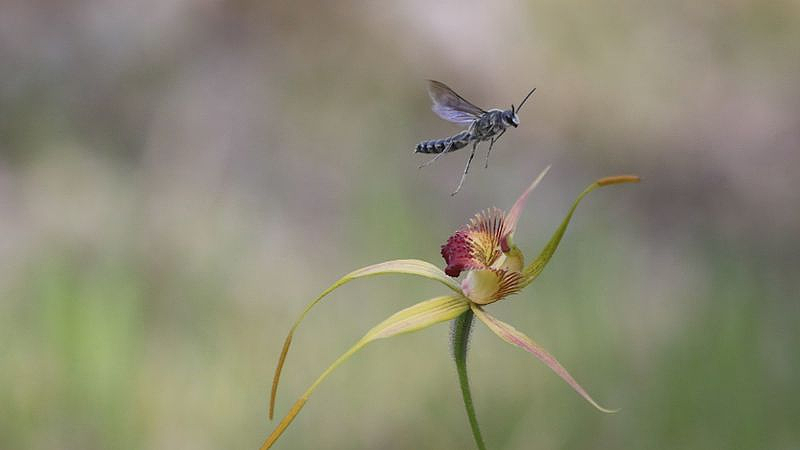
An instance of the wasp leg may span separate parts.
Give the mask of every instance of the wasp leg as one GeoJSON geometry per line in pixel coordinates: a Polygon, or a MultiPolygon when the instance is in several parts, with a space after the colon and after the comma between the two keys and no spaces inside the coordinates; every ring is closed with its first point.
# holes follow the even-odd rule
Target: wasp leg
{"type": "Polygon", "coordinates": [[[453,144],[451,143],[444,148],[442,152],[438,153],[435,157],[425,163],[424,163],[418,167],[420,169],[429,165],[436,161],[439,157],[448,152],[452,151],[452,148],[453,144]]]}
{"type": "Polygon", "coordinates": [[[490,153],[495,142],[495,138],[492,138],[486,155],[485,164],[484,168],[488,168],[488,164],[490,153]]]}
{"type": "Polygon", "coordinates": [[[506,129],[503,129],[497,136],[491,139],[488,151],[487,151],[485,163],[485,168],[488,168],[488,163],[490,154],[493,146],[495,142],[497,142],[501,136],[505,133],[506,129]]]}
{"type": "Polygon", "coordinates": [[[461,188],[470,167],[472,161],[475,154],[478,143],[476,140],[473,145],[472,150],[467,162],[463,173],[459,183],[455,191],[451,193],[451,197],[457,194],[461,188]]]}

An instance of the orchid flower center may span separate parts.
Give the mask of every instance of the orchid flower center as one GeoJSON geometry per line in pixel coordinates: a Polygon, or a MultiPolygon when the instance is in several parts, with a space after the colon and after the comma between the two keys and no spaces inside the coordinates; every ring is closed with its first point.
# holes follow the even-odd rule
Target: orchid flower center
{"type": "Polygon", "coordinates": [[[518,291],[521,287],[523,277],[521,273],[523,266],[524,258],[521,251],[510,243],[510,236],[513,231],[508,225],[506,214],[498,209],[490,209],[478,214],[465,226],[452,235],[442,247],[441,253],[447,263],[445,274],[456,278],[463,270],[468,272],[461,284],[465,297],[478,304],[492,303],[518,291]]]}

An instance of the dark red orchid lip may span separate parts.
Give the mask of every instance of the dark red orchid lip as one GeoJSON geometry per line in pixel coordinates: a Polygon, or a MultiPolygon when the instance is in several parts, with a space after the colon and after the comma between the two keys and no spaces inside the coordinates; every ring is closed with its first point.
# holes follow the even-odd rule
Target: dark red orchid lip
{"type": "Polygon", "coordinates": [[[455,277],[460,275],[462,271],[489,268],[501,254],[501,241],[505,241],[506,228],[505,213],[499,209],[493,208],[477,214],[471,219],[469,224],[456,231],[441,248],[441,253],[446,263],[445,273],[450,276],[455,277]]]}
{"type": "Polygon", "coordinates": [[[447,265],[444,271],[448,276],[454,277],[458,277],[462,271],[466,269],[466,265],[472,260],[472,252],[467,237],[467,230],[459,230],[447,240],[447,241],[441,248],[441,254],[447,265]]]}

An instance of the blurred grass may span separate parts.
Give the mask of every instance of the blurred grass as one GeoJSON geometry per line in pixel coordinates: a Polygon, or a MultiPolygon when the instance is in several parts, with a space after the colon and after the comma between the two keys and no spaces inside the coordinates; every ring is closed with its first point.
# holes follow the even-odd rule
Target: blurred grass
{"type": "MultiPolygon", "coordinates": [[[[675,298],[639,299],[625,291],[638,284],[648,262],[627,256],[643,250],[624,230],[597,232],[585,224],[621,192],[610,192],[583,208],[555,261],[533,289],[496,306],[495,312],[548,347],[604,403],[623,410],[614,416],[597,414],[541,365],[481,329],[474,334],[470,359],[476,403],[488,443],[496,448],[612,448],[627,447],[736,448],[791,447],[798,437],[794,422],[798,390],[791,375],[797,373],[799,361],[792,349],[798,340],[797,328],[774,327],[778,296],[771,291],[761,264],[739,258],[726,242],[697,247],[685,270],[698,272],[699,285],[675,298]],[[658,317],[661,308],[680,317],[658,317]]],[[[251,445],[267,427],[263,408],[275,353],[293,311],[270,313],[269,303],[241,303],[234,289],[215,278],[163,278],[167,292],[182,292],[168,304],[152,305],[153,288],[143,267],[84,254],[75,249],[47,255],[29,265],[5,303],[2,383],[14,389],[3,391],[3,448],[156,448],[187,443],[208,448],[251,445]]],[[[347,364],[317,393],[280,444],[288,448],[375,448],[451,448],[471,445],[447,347],[447,326],[374,344],[347,364]]],[[[435,292],[403,278],[374,280],[344,289],[316,312],[301,330],[290,358],[278,406],[282,413],[324,366],[384,315],[435,292]]],[[[318,291],[330,280],[308,281],[303,290],[318,291]]],[[[532,241],[521,229],[519,241],[532,241]]]]}

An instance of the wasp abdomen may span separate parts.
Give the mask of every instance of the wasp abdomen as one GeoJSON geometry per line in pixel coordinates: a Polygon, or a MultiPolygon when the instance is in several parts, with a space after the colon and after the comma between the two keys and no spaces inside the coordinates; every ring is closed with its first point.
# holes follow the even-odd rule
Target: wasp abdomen
{"type": "Polygon", "coordinates": [[[415,153],[432,154],[436,154],[444,152],[451,152],[467,146],[470,141],[471,136],[469,131],[465,130],[455,135],[443,139],[433,140],[429,140],[421,142],[416,146],[415,153]]]}

